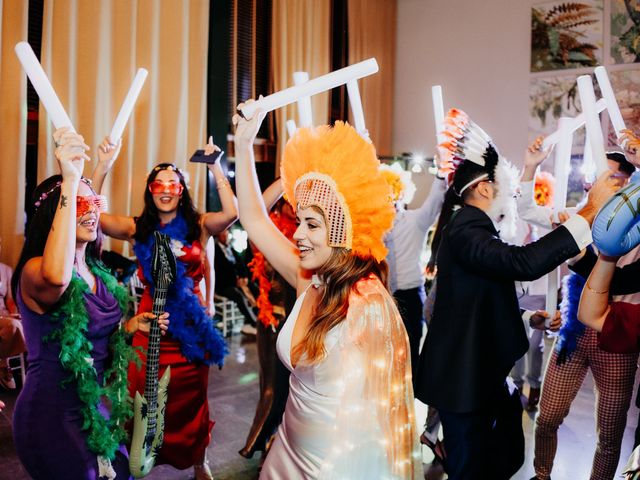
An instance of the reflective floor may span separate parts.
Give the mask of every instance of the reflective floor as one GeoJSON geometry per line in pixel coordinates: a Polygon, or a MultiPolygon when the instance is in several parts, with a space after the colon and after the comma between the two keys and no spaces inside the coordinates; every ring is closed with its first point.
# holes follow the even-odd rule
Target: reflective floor
{"type": "MultiPolygon", "coordinates": [[[[209,400],[212,416],[216,423],[213,432],[213,441],[208,451],[208,458],[216,480],[234,479],[243,480],[257,478],[259,454],[249,461],[236,453],[243,447],[253,416],[258,396],[258,367],[255,341],[251,341],[239,334],[233,336],[230,341],[231,352],[223,369],[212,368],[210,373],[209,400]]],[[[553,475],[554,480],[585,479],[589,478],[590,467],[596,441],[593,410],[594,396],[592,379],[589,375],[559,432],[559,445],[553,475]]],[[[0,399],[8,405],[0,415],[0,480],[20,480],[29,478],[16,457],[11,435],[11,417],[17,393],[0,390],[0,399]]],[[[533,446],[533,414],[525,413],[523,417],[526,439],[526,460],[524,466],[513,479],[527,480],[533,476],[532,458],[533,446]]],[[[193,477],[191,469],[179,471],[167,466],[158,466],[147,478],[151,480],[185,480],[193,477]]],[[[633,405],[629,413],[620,466],[624,465],[632,447],[633,435],[639,412],[633,405]]],[[[425,478],[432,480],[440,480],[444,478],[439,471],[430,468],[431,456],[424,448],[425,478]]],[[[425,407],[417,402],[417,419],[423,419],[426,412],[425,407]]]]}

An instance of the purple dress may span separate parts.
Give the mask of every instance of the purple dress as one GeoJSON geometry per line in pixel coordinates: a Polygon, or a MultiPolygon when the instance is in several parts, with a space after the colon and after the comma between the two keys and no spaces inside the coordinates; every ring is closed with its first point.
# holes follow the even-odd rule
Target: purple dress
{"type": "MultiPolygon", "coordinates": [[[[18,456],[31,477],[35,479],[54,479],[97,480],[98,476],[97,455],[88,449],[86,442],[86,431],[82,431],[81,402],[76,391],[76,381],[66,384],[64,390],[60,385],[61,381],[69,377],[70,373],[64,370],[59,360],[60,346],[58,341],[42,342],[59,324],[51,321],[51,314],[36,314],[25,305],[18,290],[17,301],[22,319],[27,346],[29,363],[25,384],[16,402],[13,419],[13,435],[18,456]]],[[[116,330],[122,315],[116,300],[109,292],[101,280],[96,277],[96,294],[85,294],[86,307],[90,319],[87,336],[93,345],[92,358],[101,382],[106,362],[109,356],[108,344],[110,335],[116,330]]],[[[122,445],[112,463],[118,480],[130,478],[126,448],[122,445]]],[[[108,411],[104,407],[100,409],[105,417],[108,411]]]]}

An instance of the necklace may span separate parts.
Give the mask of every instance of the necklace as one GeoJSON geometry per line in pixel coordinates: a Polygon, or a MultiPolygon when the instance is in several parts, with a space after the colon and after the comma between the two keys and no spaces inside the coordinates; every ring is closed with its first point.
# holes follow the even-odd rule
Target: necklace
{"type": "MultiPolygon", "coordinates": [[[[121,325],[110,337],[109,345],[113,359],[110,366],[104,373],[104,380],[100,384],[91,357],[92,345],[85,335],[89,322],[84,296],[90,290],[88,285],[75,271],[71,281],[50,317],[61,326],[45,337],[44,342],[56,340],[60,342],[60,361],[64,369],[72,374],[60,384],[63,388],[75,380],[77,384],[77,393],[82,403],[81,412],[83,420],[83,429],[87,431],[87,446],[94,453],[112,461],[119,446],[127,437],[123,423],[132,416],[127,387],[127,371],[129,362],[137,359],[134,349],[127,344],[126,335],[121,325]],[[111,405],[111,415],[109,420],[105,419],[98,409],[102,397],[106,397],[111,405]]],[[[126,291],[104,267],[96,263],[90,262],[89,269],[95,277],[101,280],[111,294],[115,297],[122,312],[126,311],[128,296],[126,291]]]]}

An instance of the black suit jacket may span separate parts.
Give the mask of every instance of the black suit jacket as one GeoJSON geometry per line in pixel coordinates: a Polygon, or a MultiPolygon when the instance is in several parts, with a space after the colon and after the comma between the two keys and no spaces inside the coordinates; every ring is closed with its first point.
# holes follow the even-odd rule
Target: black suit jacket
{"type": "Polygon", "coordinates": [[[415,395],[422,401],[444,411],[460,413],[470,412],[489,406],[515,362],[524,355],[528,348],[528,342],[519,309],[514,280],[524,281],[537,279],[579,252],[578,246],[566,227],[559,227],[536,242],[523,246],[511,246],[500,240],[491,220],[481,209],[466,205],[454,215],[445,229],[437,260],[438,274],[434,313],[420,358],[415,395]]]}

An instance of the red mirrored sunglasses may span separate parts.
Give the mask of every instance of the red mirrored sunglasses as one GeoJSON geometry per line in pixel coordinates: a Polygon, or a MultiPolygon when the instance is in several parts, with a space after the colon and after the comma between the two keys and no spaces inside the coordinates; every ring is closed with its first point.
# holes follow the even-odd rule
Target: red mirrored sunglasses
{"type": "Polygon", "coordinates": [[[108,202],[106,196],[100,195],[93,195],[89,196],[76,196],[76,216],[80,217],[86,214],[90,211],[94,209],[100,212],[106,212],[108,207],[108,202]]]}
{"type": "Polygon", "coordinates": [[[150,193],[154,195],[159,194],[167,194],[173,196],[180,196],[183,191],[183,185],[179,183],[165,182],[155,180],[149,184],[149,189],[150,193]]]}

